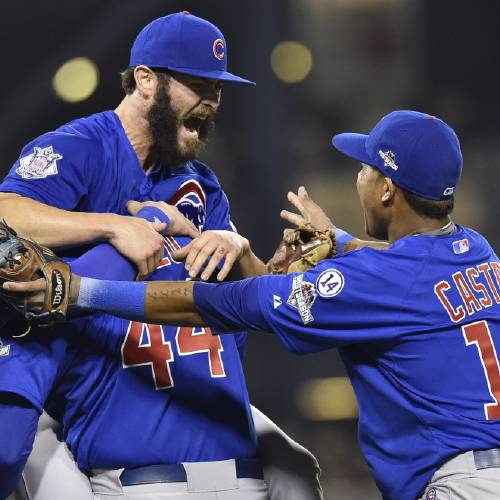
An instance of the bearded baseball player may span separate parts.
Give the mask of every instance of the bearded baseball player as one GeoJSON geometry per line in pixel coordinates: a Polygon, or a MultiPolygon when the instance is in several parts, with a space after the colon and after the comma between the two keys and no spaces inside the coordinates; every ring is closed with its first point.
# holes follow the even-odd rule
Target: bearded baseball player
{"type": "MultiPolygon", "coordinates": [[[[195,241],[177,253],[170,249],[173,258],[188,257],[191,275],[196,275],[207,261],[202,278],[208,278],[217,268],[217,278],[223,280],[236,260],[245,276],[262,273],[265,265],[250,251],[245,239],[233,231],[226,197],[212,171],[196,159],[205,143],[219,105],[222,82],[249,84],[253,83],[228,72],[225,40],[219,29],[207,21],[184,12],[155,20],[141,31],[131,51],[130,67],[122,73],[122,85],[127,95],[114,112],[108,111],[74,121],[36,139],[24,148],[18,161],[0,187],[0,216],[7,219],[18,232],[36,239],[70,257],[78,256],[91,244],[105,240],[136,265],[139,279],[147,276],[163,263],[165,241],[159,231],[196,237],[195,241]],[[127,216],[127,200],[164,202],[170,200],[177,206],[162,204],[168,218],[164,224],[127,216]]],[[[266,477],[273,498],[321,498],[317,463],[308,452],[281,433],[290,457],[282,457],[283,474],[266,477]],[[304,456],[303,478],[287,473],[287,460],[304,456]]],[[[35,394],[8,384],[0,388],[1,399],[39,411],[45,403],[48,387],[35,394]]],[[[30,494],[37,500],[91,497],[90,490],[75,492],[62,491],[58,483],[46,484],[42,478],[36,478],[37,489],[30,494]]],[[[196,459],[185,448],[185,457],[178,455],[175,462],[218,462],[212,449],[199,449],[196,459]]],[[[281,432],[259,412],[253,413],[263,432],[281,432]]],[[[208,474],[198,469],[188,476],[198,489],[208,474]]],[[[4,492],[11,489],[14,472],[2,476],[4,492]]],[[[189,427],[193,443],[198,435],[198,427],[189,427]]],[[[130,212],[134,214],[144,205],[128,204],[130,212]]],[[[238,475],[237,456],[233,456],[232,473],[238,475]]],[[[254,432],[252,418],[248,418],[249,436],[254,432]]],[[[235,349],[228,349],[227,355],[234,359],[235,349]]],[[[38,463],[47,468],[46,455],[38,463]]],[[[128,441],[120,440],[118,444],[125,449],[128,441]]],[[[230,370],[240,361],[229,361],[230,370]]],[[[189,380],[202,383],[194,374],[189,380]]],[[[114,332],[123,337],[127,331],[114,332]]],[[[214,383],[210,374],[206,383],[214,383]]],[[[160,389],[162,395],[171,388],[160,389]]],[[[135,372],[123,366],[127,373],[135,372]]],[[[55,474],[62,480],[61,471],[55,474]]]]}
{"type": "MultiPolygon", "coordinates": [[[[306,353],[338,347],[353,384],[360,408],[359,435],[361,447],[384,499],[497,499],[500,486],[500,369],[496,350],[500,328],[500,261],[484,237],[471,229],[455,224],[450,218],[462,166],[460,144],[453,130],[437,117],[413,111],[396,111],[384,117],[368,135],[349,133],[336,135],[332,142],[338,150],[362,164],[356,181],[368,235],[388,241],[390,246],[384,251],[367,248],[325,260],[308,272],[279,276],[263,276],[232,283],[122,283],[73,278],[70,301],[82,309],[105,311],[137,321],[166,324],[177,323],[210,327],[216,333],[245,328],[274,332],[291,352],[306,353]],[[276,308],[274,297],[281,297],[282,305],[276,308]]],[[[31,308],[40,307],[45,297],[45,279],[33,282],[4,284],[10,290],[33,291],[31,308]]]]}

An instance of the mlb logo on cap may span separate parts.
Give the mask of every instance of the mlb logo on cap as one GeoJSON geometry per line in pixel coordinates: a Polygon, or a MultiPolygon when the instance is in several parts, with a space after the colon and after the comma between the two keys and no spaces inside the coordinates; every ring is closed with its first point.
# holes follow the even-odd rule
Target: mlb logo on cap
{"type": "Polygon", "coordinates": [[[470,248],[469,242],[468,239],[461,239],[463,240],[454,241],[452,244],[454,253],[458,255],[458,254],[462,254],[468,252],[470,248]]]}

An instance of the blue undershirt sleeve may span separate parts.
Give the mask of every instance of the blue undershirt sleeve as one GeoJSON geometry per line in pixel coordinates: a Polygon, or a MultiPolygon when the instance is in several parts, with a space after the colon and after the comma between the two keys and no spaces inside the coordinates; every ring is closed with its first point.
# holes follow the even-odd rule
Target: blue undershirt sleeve
{"type": "Polygon", "coordinates": [[[0,432],[0,498],[4,499],[15,489],[21,477],[22,471],[31,452],[39,418],[39,411],[25,399],[15,394],[0,391],[0,428],[3,432],[0,432]]]}

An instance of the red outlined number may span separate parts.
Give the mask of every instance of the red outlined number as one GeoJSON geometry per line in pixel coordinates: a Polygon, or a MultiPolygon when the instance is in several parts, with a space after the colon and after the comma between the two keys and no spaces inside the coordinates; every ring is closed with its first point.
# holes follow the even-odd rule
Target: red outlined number
{"type": "MultiPolygon", "coordinates": [[[[165,341],[162,327],[158,325],[135,322],[131,322],[122,346],[122,364],[124,368],[132,368],[140,366],[150,365],[156,390],[167,389],[175,385],[171,373],[170,364],[175,360],[170,341],[165,341]]],[[[178,354],[182,356],[203,353],[207,353],[211,377],[226,377],[222,356],[223,348],[220,338],[212,335],[210,328],[188,327],[178,327],[176,334],[176,345],[178,354]]]]}
{"type": "Polygon", "coordinates": [[[496,402],[484,404],[484,408],[486,419],[500,419],[500,368],[496,351],[487,322],[485,321],[479,321],[462,327],[462,331],[467,345],[476,344],[483,367],[489,390],[491,397],[496,402]]]}
{"type": "Polygon", "coordinates": [[[174,359],[171,347],[171,342],[164,340],[163,332],[160,325],[131,322],[124,341],[122,345],[122,362],[124,368],[131,368],[150,364],[155,385],[156,390],[166,389],[175,386],[170,371],[170,364],[174,359]],[[143,344],[140,342],[144,335],[146,340],[143,344]]]}
{"type": "Polygon", "coordinates": [[[221,354],[223,348],[219,336],[213,336],[211,330],[208,328],[179,327],[177,331],[176,338],[177,347],[180,355],[190,355],[198,353],[207,353],[210,369],[211,377],[226,377],[221,354]]]}

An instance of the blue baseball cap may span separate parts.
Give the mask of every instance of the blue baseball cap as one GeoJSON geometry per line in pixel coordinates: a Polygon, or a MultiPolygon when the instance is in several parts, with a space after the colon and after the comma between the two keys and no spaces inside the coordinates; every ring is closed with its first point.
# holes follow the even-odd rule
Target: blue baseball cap
{"type": "Polygon", "coordinates": [[[160,68],[199,77],[243,84],[255,85],[255,83],[232,74],[227,71],[227,48],[223,34],[216,26],[209,22],[185,11],[156,19],[143,28],[137,37],[131,49],[130,63],[131,67],[143,65],[153,68],[160,68]]]}
{"type": "Polygon", "coordinates": [[[453,195],[460,178],[462,167],[462,157],[459,140],[451,127],[437,117],[414,111],[393,111],[379,121],[368,135],[353,133],[344,133],[333,136],[332,142],[335,148],[351,158],[376,168],[385,176],[392,179],[394,183],[407,190],[426,199],[437,200],[445,199],[453,195]]]}

